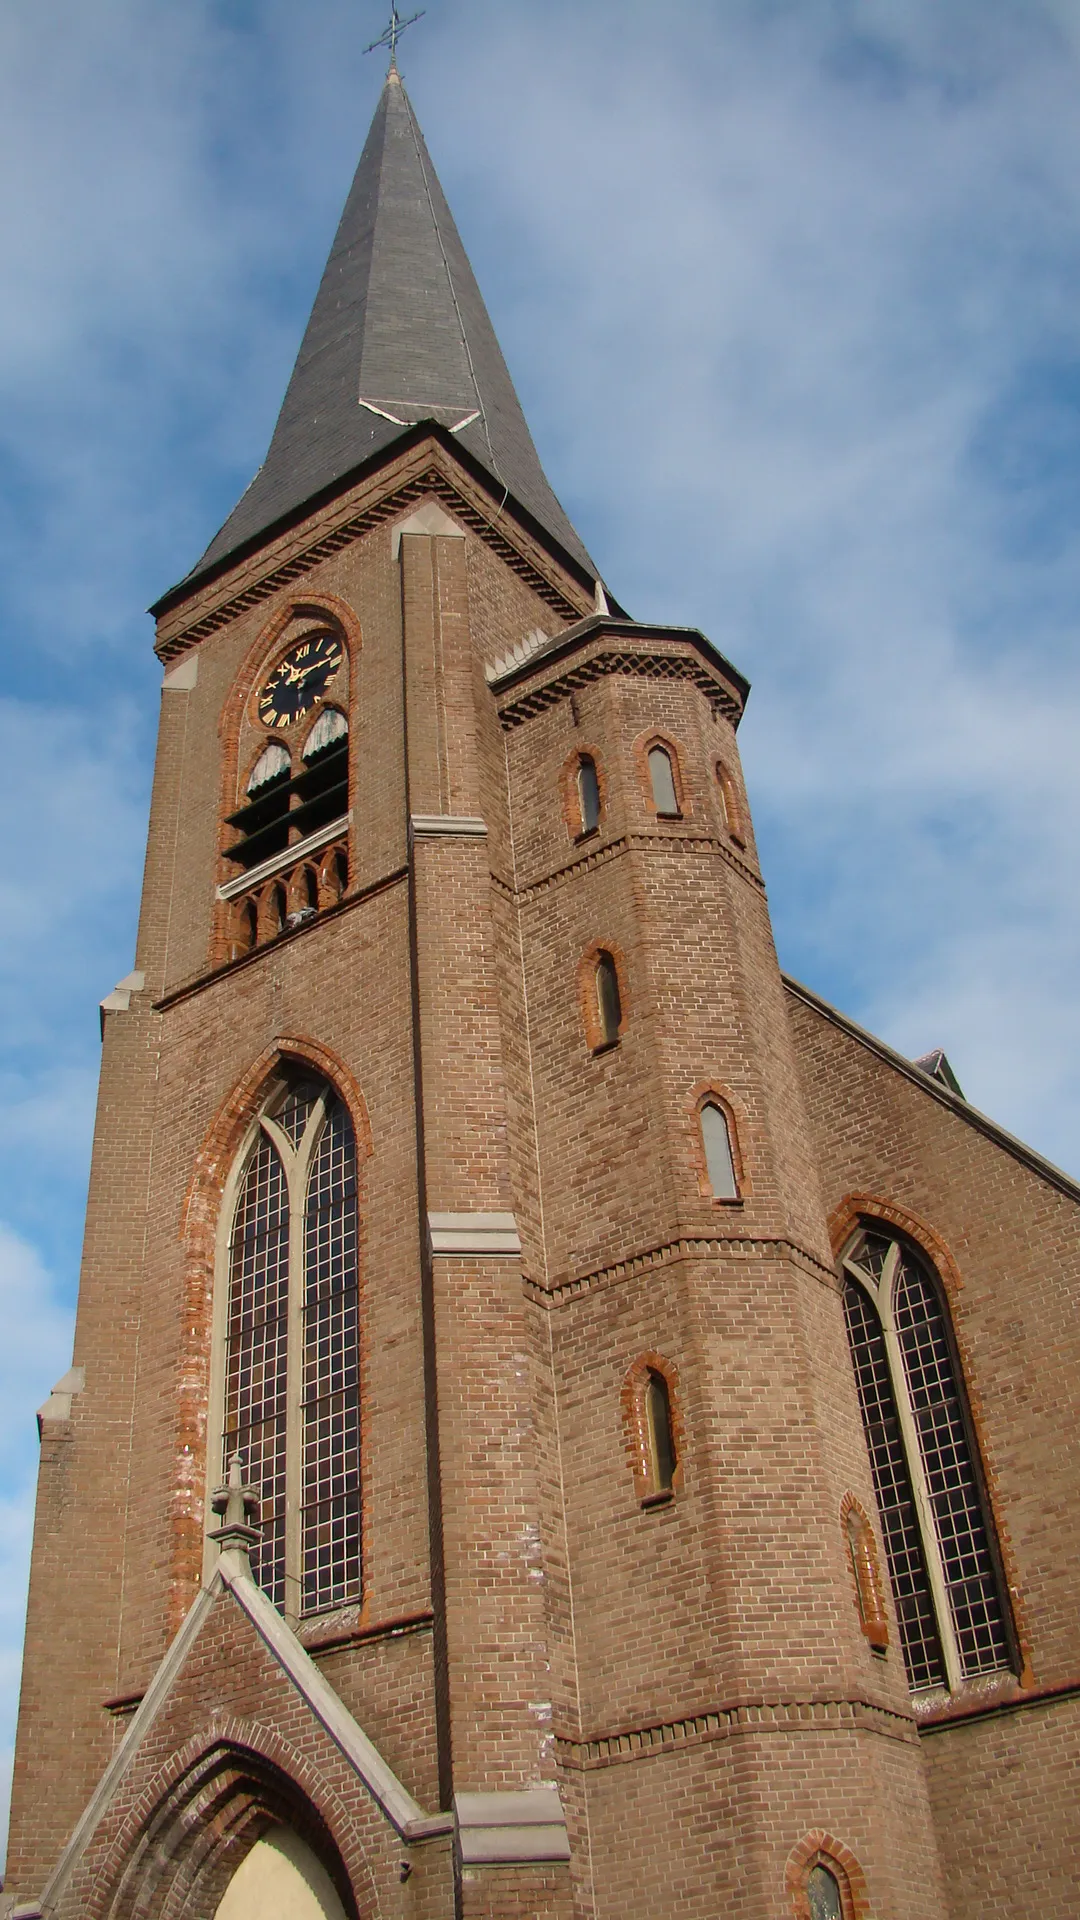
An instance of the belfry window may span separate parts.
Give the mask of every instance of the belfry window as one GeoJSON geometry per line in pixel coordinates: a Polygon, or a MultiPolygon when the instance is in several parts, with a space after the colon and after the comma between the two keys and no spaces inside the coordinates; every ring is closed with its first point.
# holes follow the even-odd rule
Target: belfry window
{"type": "Polygon", "coordinates": [[[260,1494],[261,1540],[251,1556],[254,1575],[275,1605],[292,1617],[359,1599],[360,1579],[358,1268],[355,1140],[351,1120],[340,1098],[327,1083],[298,1079],[262,1113],[240,1175],[229,1240],[221,1462],[240,1449],[247,1479],[260,1494]]]}
{"type": "Polygon", "coordinates": [[[923,1259],[905,1242],[882,1232],[861,1230],[844,1257],[846,1319],[861,1409],[907,1673],[913,1691],[958,1686],[967,1679],[1012,1668],[1013,1647],[997,1550],[957,1364],[938,1284],[923,1259]]]}

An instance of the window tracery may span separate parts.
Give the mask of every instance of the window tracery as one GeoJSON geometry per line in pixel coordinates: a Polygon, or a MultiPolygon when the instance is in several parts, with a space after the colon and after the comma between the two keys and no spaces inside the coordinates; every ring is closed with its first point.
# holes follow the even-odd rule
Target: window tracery
{"type": "Polygon", "coordinates": [[[359,1314],[355,1135],[347,1109],[328,1082],[297,1076],[262,1113],[241,1164],[228,1239],[223,1408],[220,1425],[223,1462],[239,1449],[245,1460],[246,1478],[261,1494],[261,1539],[252,1556],[253,1573],[275,1604],[292,1617],[357,1600],[360,1584],[359,1314]]]}
{"type": "Polygon", "coordinates": [[[942,1296],[926,1264],[907,1242],[867,1226],[856,1235],[843,1258],[845,1317],[905,1662],[912,1691],[958,1686],[966,1679],[1012,1668],[1013,1643],[993,1531],[942,1296]]]}

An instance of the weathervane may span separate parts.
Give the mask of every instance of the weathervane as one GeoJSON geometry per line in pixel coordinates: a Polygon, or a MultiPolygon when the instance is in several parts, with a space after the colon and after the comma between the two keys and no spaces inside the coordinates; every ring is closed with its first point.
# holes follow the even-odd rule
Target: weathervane
{"type": "Polygon", "coordinates": [[[396,68],[396,49],[398,40],[404,31],[422,17],[427,9],[422,9],[403,21],[399,16],[395,0],[391,0],[391,16],[389,25],[380,36],[364,49],[365,54],[385,45],[390,50],[390,68],[396,68]]]}

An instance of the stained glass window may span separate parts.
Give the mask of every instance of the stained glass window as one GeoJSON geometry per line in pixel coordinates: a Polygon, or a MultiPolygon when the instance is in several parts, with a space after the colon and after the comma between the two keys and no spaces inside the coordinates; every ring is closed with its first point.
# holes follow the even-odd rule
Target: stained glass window
{"type": "Polygon", "coordinates": [[[811,1920],[843,1920],[842,1898],[839,1883],[835,1875],[825,1866],[818,1864],[812,1869],[808,1878],[807,1889],[811,1920]]]}

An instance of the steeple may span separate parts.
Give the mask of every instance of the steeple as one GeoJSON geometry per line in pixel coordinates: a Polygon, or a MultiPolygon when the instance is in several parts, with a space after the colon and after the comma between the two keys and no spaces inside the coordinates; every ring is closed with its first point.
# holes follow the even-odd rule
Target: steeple
{"type": "Polygon", "coordinates": [[[423,421],[435,421],[477,460],[498,488],[495,505],[509,495],[591,576],[597,571],[547,481],[470,265],[395,63],[387,77],[312,311],[264,464],[186,583],[262,535],[423,421]]]}

